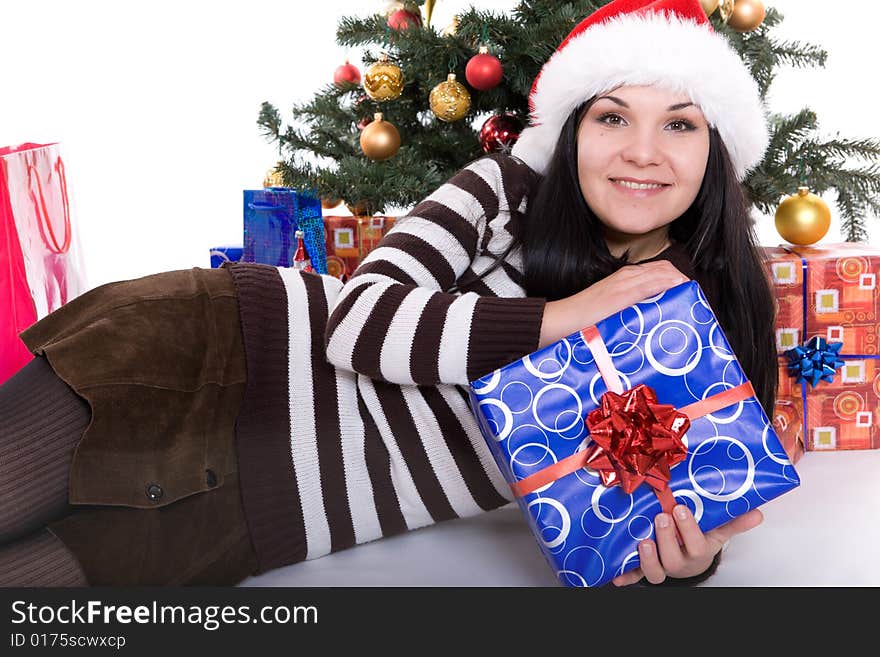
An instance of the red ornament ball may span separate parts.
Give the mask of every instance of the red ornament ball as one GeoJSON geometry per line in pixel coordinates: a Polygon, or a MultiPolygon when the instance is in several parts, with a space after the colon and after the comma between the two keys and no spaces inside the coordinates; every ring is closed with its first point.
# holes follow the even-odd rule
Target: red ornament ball
{"type": "Polygon", "coordinates": [[[374,120],[372,116],[368,116],[363,118],[356,124],[358,129],[362,131],[368,125],[374,120]]]}
{"type": "Polygon", "coordinates": [[[491,116],[483,125],[480,131],[479,139],[482,150],[486,153],[509,153],[518,139],[523,128],[523,122],[512,112],[491,116]]]}
{"type": "Polygon", "coordinates": [[[347,61],[342,65],[336,68],[333,78],[335,84],[340,85],[344,83],[360,84],[361,78],[361,74],[358,68],[347,61]]]}
{"type": "Polygon", "coordinates": [[[420,14],[403,9],[399,9],[391,14],[387,20],[388,25],[393,29],[398,30],[404,30],[410,27],[417,27],[421,25],[421,18],[420,14]]]}
{"type": "Polygon", "coordinates": [[[503,77],[503,66],[499,59],[489,53],[487,48],[481,47],[479,53],[470,59],[466,67],[465,74],[468,83],[474,88],[483,91],[489,90],[497,86],[501,81],[503,77]]]}

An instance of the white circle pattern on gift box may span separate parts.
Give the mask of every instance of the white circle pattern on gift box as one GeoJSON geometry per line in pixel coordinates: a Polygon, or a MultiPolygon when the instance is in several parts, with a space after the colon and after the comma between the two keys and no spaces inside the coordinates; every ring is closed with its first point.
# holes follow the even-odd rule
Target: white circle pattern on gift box
{"type": "MultiPolygon", "coordinates": [[[[580,398],[574,389],[563,384],[553,383],[541,388],[535,396],[533,404],[533,416],[537,423],[543,428],[551,432],[560,433],[568,430],[574,427],[578,423],[582,422],[582,404],[580,398]],[[576,405],[576,411],[570,407],[562,407],[566,410],[574,410],[574,419],[571,424],[562,428],[548,426],[542,421],[540,413],[540,401],[543,395],[554,390],[561,390],[571,395],[576,405]]],[[[558,420],[554,420],[555,425],[558,420]]]]}
{"type": "MultiPolygon", "coordinates": [[[[607,388],[588,347],[579,332],[471,383],[479,424],[495,459],[506,475],[518,481],[591,445],[585,416],[598,405],[607,388]]],[[[597,324],[625,390],[644,382],[654,388],[660,403],[683,407],[744,383],[747,379],[697,283],[690,281],[618,313],[597,324]]],[[[562,584],[596,586],[638,565],[637,543],[653,534],[653,519],[661,508],[652,490],[644,485],[628,496],[619,487],[605,488],[594,469],[583,468],[546,485],[517,500],[539,534],[539,543],[562,584]],[[614,553],[604,552],[613,543],[614,553]]],[[[672,468],[670,487],[676,500],[689,506],[704,532],[797,486],[798,478],[760,404],[753,398],[693,420],[683,439],[690,452],[685,460],[672,468]]]]}
{"type": "Polygon", "coordinates": [[[504,401],[505,395],[519,397],[521,398],[515,400],[513,404],[506,403],[506,405],[513,415],[516,415],[529,412],[533,401],[533,396],[530,389],[523,382],[513,381],[504,386],[501,391],[501,400],[504,401]],[[523,390],[524,393],[516,394],[518,390],[523,390]],[[521,408],[517,408],[517,404],[521,405],[521,408]]]}
{"type": "MultiPolygon", "coordinates": [[[[522,362],[527,371],[537,378],[544,380],[560,375],[568,368],[572,358],[572,351],[571,346],[567,339],[562,341],[567,349],[566,357],[562,360],[566,361],[560,366],[558,370],[550,372],[544,372],[537,367],[533,365],[530,355],[523,357],[522,362]]],[[[556,363],[558,366],[559,362],[557,359],[556,363]]],[[[541,363],[546,362],[542,360],[541,363]]]]}

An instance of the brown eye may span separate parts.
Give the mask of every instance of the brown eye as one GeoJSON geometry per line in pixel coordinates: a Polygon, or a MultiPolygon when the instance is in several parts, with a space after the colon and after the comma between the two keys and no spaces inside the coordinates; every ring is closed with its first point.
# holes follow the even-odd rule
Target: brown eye
{"type": "Polygon", "coordinates": [[[672,130],[675,131],[688,131],[696,129],[694,125],[688,121],[684,120],[675,120],[669,125],[679,124],[683,126],[683,128],[679,130],[672,130]]]}
{"type": "Polygon", "coordinates": [[[607,113],[602,115],[597,119],[600,123],[604,123],[607,125],[620,125],[616,123],[609,123],[604,119],[611,118],[615,118],[623,120],[619,115],[612,113],[607,113]]]}

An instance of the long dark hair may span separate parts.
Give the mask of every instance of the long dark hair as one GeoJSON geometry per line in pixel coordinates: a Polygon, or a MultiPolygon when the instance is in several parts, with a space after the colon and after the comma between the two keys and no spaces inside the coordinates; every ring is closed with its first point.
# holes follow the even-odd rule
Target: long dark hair
{"type": "MultiPolygon", "coordinates": [[[[716,129],[709,127],[709,156],[699,193],[689,208],[669,225],[669,236],[684,245],[694,266],[695,278],[714,281],[720,301],[712,309],[767,415],[772,419],[778,378],[775,330],[775,303],[743,187],[738,181],[726,147],[716,129]]],[[[526,296],[544,297],[549,301],[577,293],[627,264],[627,252],[617,259],[609,252],[600,222],[584,199],[578,180],[577,155],[577,132],[580,119],[596,99],[592,98],[572,112],[562,129],[546,173],[538,181],[529,198],[526,214],[517,241],[521,249],[526,296]]]]}
{"type": "MultiPolygon", "coordinates": [[[[775,337],[775,304],[743,187],[738,181],[727,150],[716,129],[710,127],[709,155],[702,185],[692,205],[669,226],[669,236],[685,246],[695,270],[695,279],[714,281],[718,300],[713,309],[765,412],[772,420],[778,377],[775,337]]],[[[555,300],[575,294],[627,264],[627,252],[617,259],[608,250],[600,221],[584,200],[579,183],[577,165],[577,131],[581,119],[595,100],[595,96],[574,110],[563,127],[545,175],[537,178],[530,192],[527,209],[520,229],[506,251],[497,258],[500,262],[514,248],[521,247],[525,295],[555,300]]]]}

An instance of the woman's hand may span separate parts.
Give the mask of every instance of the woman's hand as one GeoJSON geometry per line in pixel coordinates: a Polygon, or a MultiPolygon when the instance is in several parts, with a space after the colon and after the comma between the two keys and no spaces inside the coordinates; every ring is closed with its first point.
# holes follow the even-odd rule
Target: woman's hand
{"type": "Polygon", "coordinates": [[[715,556],[732,536],[745,532],[759,525],[764,517],[758,509],[754,509],[705,534],[701,530],[689,509],[683,505],[675,505],[672,515],[661,513],[655,519],[655,530],[656,542],[647,538],[639,544],[640,567],[616,577],[612,582],[617,586],[633,585],[644,577],[652,584],[660,584],[667,578],[689,578],[704,572],[711,564],[715,556]],[[683,543],[679,544],[676,534],[676,527],[683,543]]]}
{"type": "Polygon", "coordinates": [[[545,307],[539,344],[539,348],[546,346],[639,302],[689,280],[686,276],[667,260],[661,260],[635,265],[625,265],[615,272],[576,294],[559,300],[548,302],[545,307]]]}

